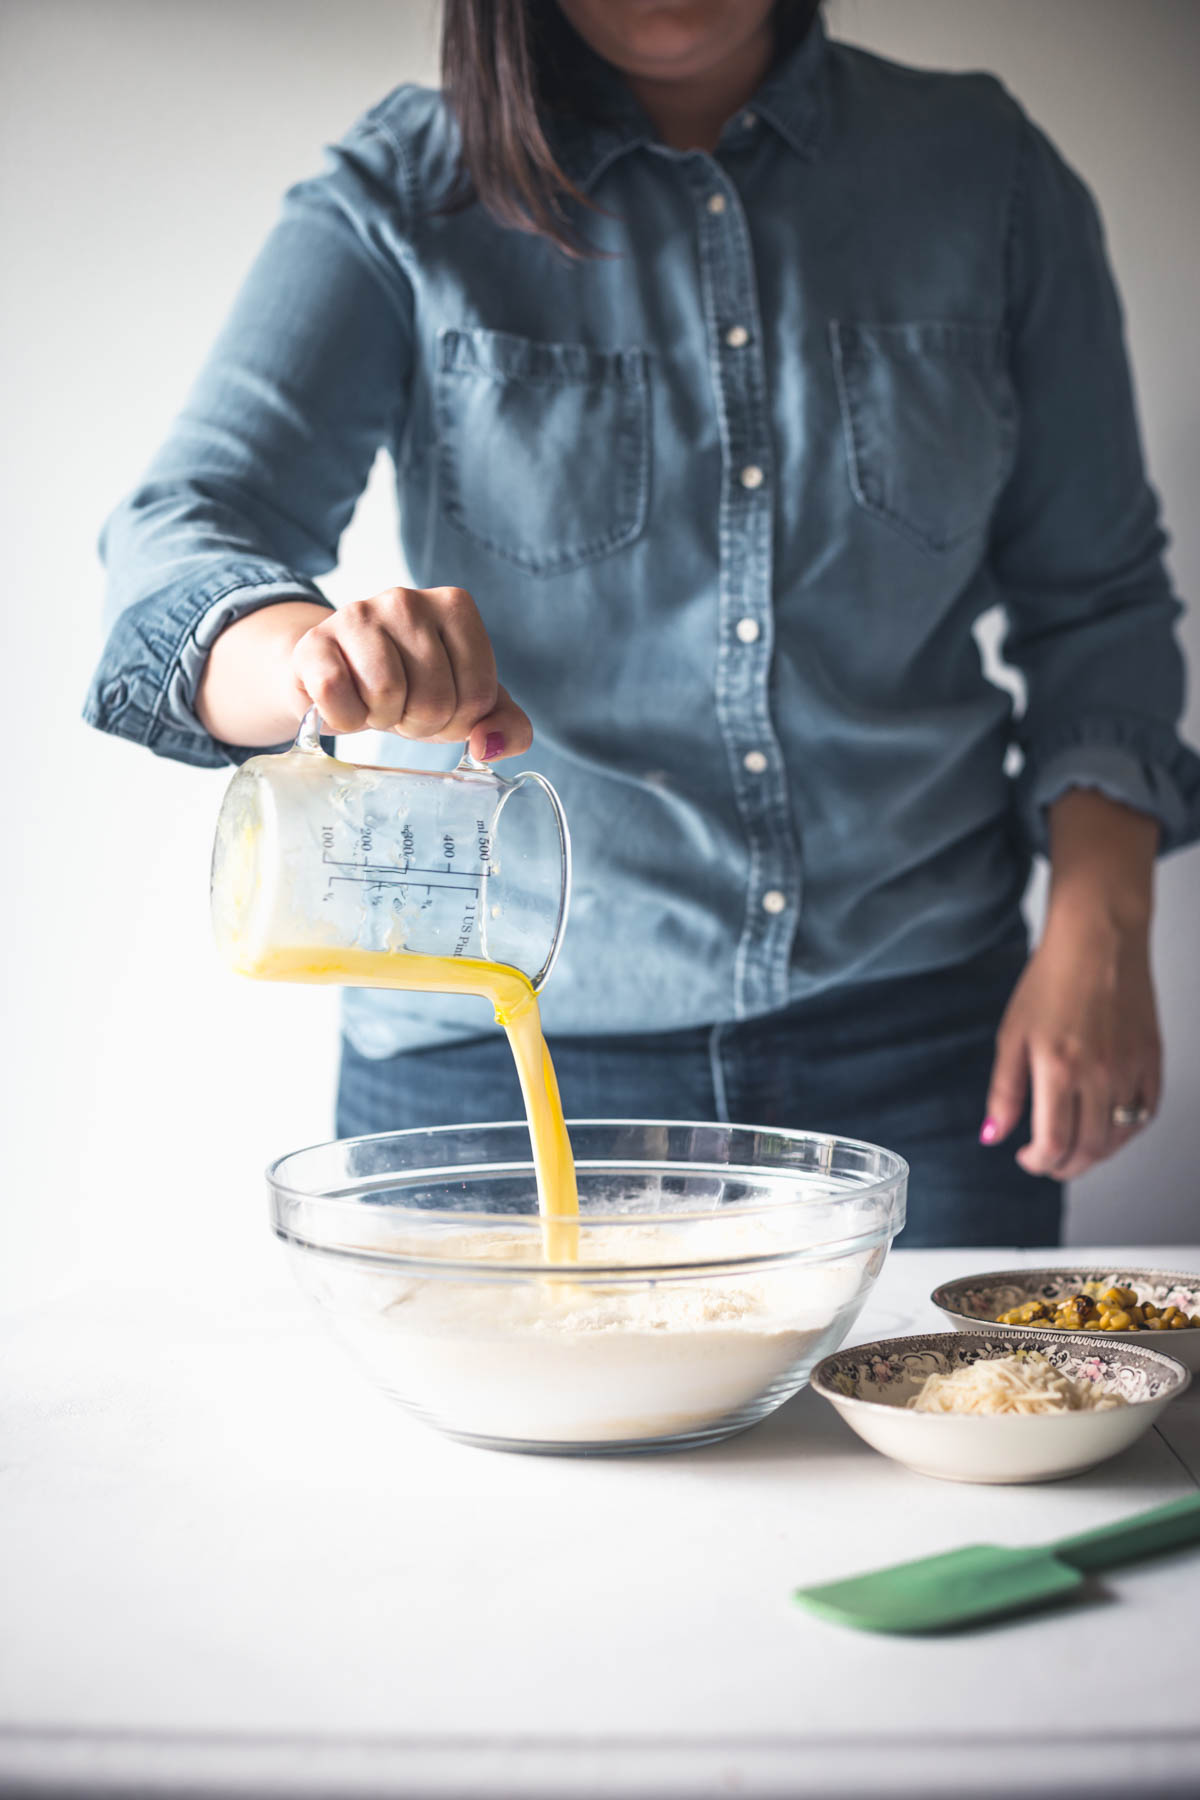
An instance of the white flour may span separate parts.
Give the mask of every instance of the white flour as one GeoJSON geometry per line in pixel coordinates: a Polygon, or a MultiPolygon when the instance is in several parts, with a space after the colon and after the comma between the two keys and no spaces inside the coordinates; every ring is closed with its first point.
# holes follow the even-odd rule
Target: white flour
{"type": "MultiPolygon", "coordinates": [[[[839,1344],[878,1271],[879,1253],[865,1252],[827,1264],[607,1282],[515,1278],[487,1277],[487,1263],[496,1259],[526,1260],[528,1241],[491,1231],[439,1240],[437,1254],[474,1260],[480,1279],[406,1277],[344,1268],[321,1283],[340,1335],[383,1387],[445,1429],[467,1436],[532,1444],[606,1444],[700,1433],[768,1409],[799,1386],[817,1359],[839,1344]]],[[[680,1260],[680,1235],[647,1225],[619,1231],[620,1252],[607,1240],[605,1262],[664,1264],[680,1260]]],[[[718,1252],[724,1256],[771,1253],[782,1247],[748,1220],[733,1238],[724,1224],[718,1252]]],[[[702,1247],[693,1235],[686,1255],[698,1256],[702,1247]]],[[[410,1245],[413,1254],[429,1254],[428,1242],[410,1245]]]]}

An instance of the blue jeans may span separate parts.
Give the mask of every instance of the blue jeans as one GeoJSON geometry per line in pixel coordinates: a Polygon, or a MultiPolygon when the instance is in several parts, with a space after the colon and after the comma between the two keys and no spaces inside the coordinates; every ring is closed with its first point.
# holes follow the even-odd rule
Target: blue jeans
{"type": "MultiPolygon", "coordinates": [[[[1060,1242],[1061,1184],[1024,1173],[1012,1153],[1028,1135],[1026,1122],[1005,1145],[984,1150],[978,1143],[998,1023],[1027,954],[1024,944],[1011,944],[953,968],[836,990],[768,1016],[721,1026],[666,1033],[550,1040],[566,1117],[714,1120],[784,1128],[807,1128],[874,1141],[902,1154],[911,1166],[904,1246],[1047,1246],[1060,1242]]],[[[348,1136],[407,1127],[520,1119],[523,1103],[506,1041],[500,1031],[458,1044],[370,1060],[344,1040],[337,1108],[337,1135],[348,1136]]]]}

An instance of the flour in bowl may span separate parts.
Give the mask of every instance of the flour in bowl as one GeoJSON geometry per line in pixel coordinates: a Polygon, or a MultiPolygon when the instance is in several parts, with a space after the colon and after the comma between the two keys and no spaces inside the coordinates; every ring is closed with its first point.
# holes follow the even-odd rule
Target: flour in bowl
{"type": "MultiPolygon", "coordinates": [[[[780,1254],[771,1226],[743,1220],[734,1232],[724,1221],[712,1243],[722,1261],[699,1272],[669,1273],[683,1260],[705,1260],[702,1240],[692,1238],[683,1259],[678,1231],[638,1223],[604,1239],[606,1269],[589,1268],[586,1235],[577,1274],[556,1276],[512,1266],[527,1262],[529,1237],[496,1230],[454,1233],[439,1240],[436,1255],[460,1266],[431,1276],[384,1270],[326,1271],[319,1296],[332,1308],[334,1328],[379,1382],[404,1404],[458,1436],[533,1445],[600,1446],[696,1435],[760,1417],[799,1387],[816,1361],[840,1343],[877,1274],[883,1253],[870,1249],[817,1265],[789,1259],[741,1269],[737,1258],[780,1254]]],[[[429,1256],[428,1233],[412,1245],[412,1254],[429,1256]]]]}

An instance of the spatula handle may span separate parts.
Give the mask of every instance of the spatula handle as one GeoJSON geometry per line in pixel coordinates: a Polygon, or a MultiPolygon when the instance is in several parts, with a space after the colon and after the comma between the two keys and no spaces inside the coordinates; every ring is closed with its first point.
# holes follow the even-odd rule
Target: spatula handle
{"type": "Polygon", "coordinates": [[[1101,1528],[1057,1541],[1048,1547],[1056,1557],[1082,1572],[1089,1572],[1200,1540],[1200,1492],[1101,1528]]]}

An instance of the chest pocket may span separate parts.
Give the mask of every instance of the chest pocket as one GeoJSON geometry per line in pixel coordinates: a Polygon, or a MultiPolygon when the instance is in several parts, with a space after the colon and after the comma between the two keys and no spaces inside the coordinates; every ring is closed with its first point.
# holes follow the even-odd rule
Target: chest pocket
{"type": "Polygon", "coordinates": [[[851,324],[833,321],[831,335],[851,487],[858,505],[932,552],[944,552],[983,532],[1011,465],[1017,408],[1004,361],[1004,337],[1000,328],[953,323],[851,324]]]}
{"type": "Polygon", "coordinates": [[[635,540],[645,525],[649,482],[648,400],[644,352],[637,349],[599,350],[584,345],[544,343],[492,331],[446,329],[439,336],[436,399],[439,439],[439,489],[442,512],[464,535],[528,573],[552,576],[598,559],[635,540]]]}

